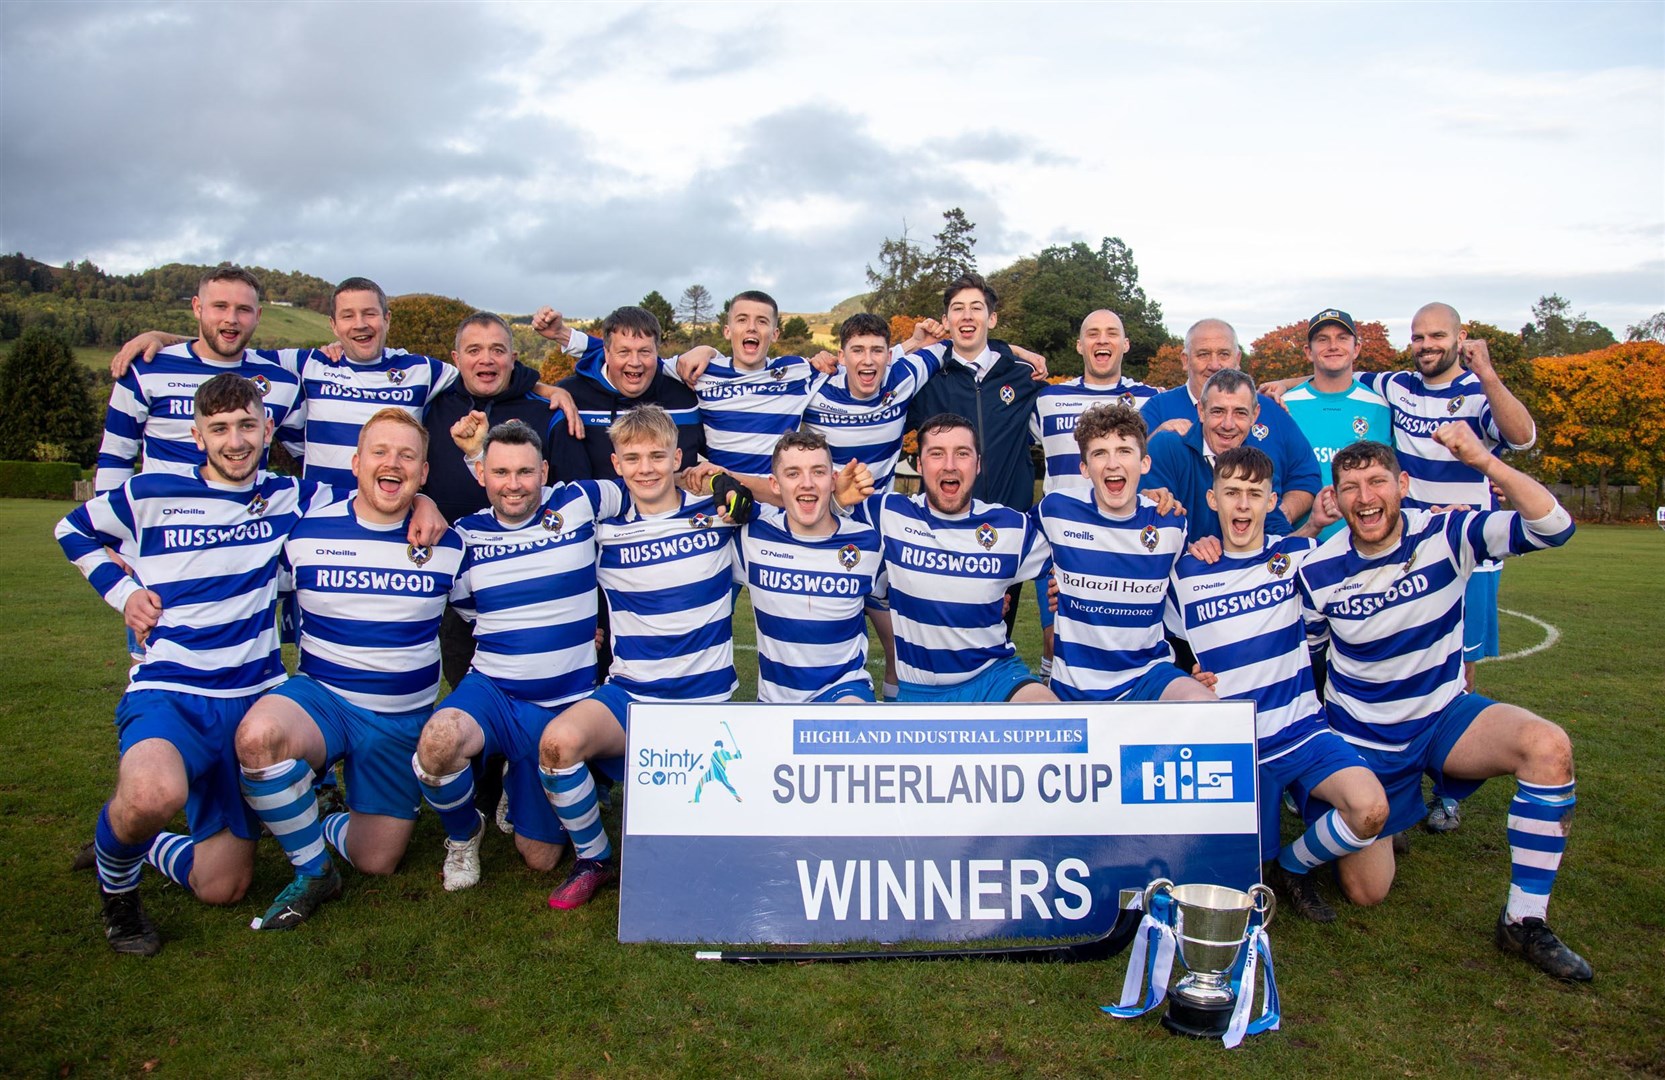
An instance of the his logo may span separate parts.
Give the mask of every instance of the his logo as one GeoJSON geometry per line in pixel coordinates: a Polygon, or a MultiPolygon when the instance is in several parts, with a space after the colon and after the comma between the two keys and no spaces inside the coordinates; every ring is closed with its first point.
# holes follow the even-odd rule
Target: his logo
{"type": "Polygon", "coordinates": [[[1015,399],[1015,392],[1012,386],[1008,384],[1002,386],[999,391],[999,397],[1003,403],[1009,405],[1013,403],[1015,399]]]}
{"type": "Polygon", "coordinates": [[[248,513],[252,516],[262,516],[268,507],[268,501],[262,496],[257,493],[248,505],[248,513]]]}
{"type": "Polygon", "coordinates": [[[270,381],[263,375],[258,374],[250,378],[262,397],[267,396],[270,390],[270,381]]]}
{"type": "Polygon", "coordinates": [[[848,544],[837,552],[838,561],[845,569],[853,569],[858,565],[860,558],[860,550],[853,544],[848,544]]]}
{"type": "Polygon", "coordinates": [[[1123,804],[1213,801],[1218,802],[1252,802],[1254,761],[1252,743],[1234,744],[1152,745],[1124,745],[1121,749],[1123,804]]]}
{"type": "Polygon", "coordinates": [[[1464,398],[1460,395],[1451,399],[1448,405],[1448,413],[1454,415],[1458,413],[1461,408],[1464,398]]]}
{"type": "Polygon", "coordinates": [[[419,567],[432,559],[432,548],[426,545],[412,545],[407,545],[407,557],[414,564],[419,567]]]}
{"type": "Polygon", "coordinates": [[[388,370],[386,374],[390,383],[397,385],[403,382],[406,376],[406,372],[402,369],[395,368],[388,370]]]}
{"type": "Polygon", "coordinates": [[[696,529],[704,529],[712,527],[713,523],[713,517],[703,512],[696,512],[690,517],[689,522],[691,528],[696,529]]]}
{"type": "Polygon", "coordinates": [[[1152,525],[1146,525],[1142,530],[1140,536],[1140,541],[1147,551],[1154,551],[1158,543],[1158,530],[1152,525]]]}
{"type": "Polygon", "coordinates": [[[554,509],[546,509],[542,516],[542,527],[548,531],[557,533],[562,530],[563,520],[562,515],[554,509]]]}
{"type": "Polygon", "coordinates": [[[1253,426],[1252,431],[1253,437],[1258,441],[1265,441],[1269,434],[1269,429],[1266,425],[1257,423],[1253,426]]]}
{"type": "Polygon", "coordinates": [[[998,532],[994,527],[985,522],[980,524],[975,531],[975,537],[978,543],[987,550],[992,548],[998,539],[998,532]]]}
{"type": "Polygon", "coordinates": [[[1281,577],[1289,571],[1290,561],[1287,555],[1281,552],[1273,555],[1266,565],[1268,569],[1275,577],[1281,577]]]}
{"type": "Polygon", "coordinates": [[[1355,416],[1352,421],[1352,429],[1355,435],[1360,438],[1364,438],[1367,434],[1369,429],[1369,422],[1367,418],[1362,416],[1355,416]]]}

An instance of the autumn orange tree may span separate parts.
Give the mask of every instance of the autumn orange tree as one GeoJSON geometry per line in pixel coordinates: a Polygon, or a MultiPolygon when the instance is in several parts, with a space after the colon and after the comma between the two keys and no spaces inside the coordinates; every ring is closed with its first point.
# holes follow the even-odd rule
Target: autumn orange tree
{"type": "Polygon", "coordinates": [[[1186,381],[1182,357],[1182,346],[1173,342],[1168,342],[1161,345],[1150,362],[1142,381],[1149,385],[1165,388],[1177,387],[1186,381]]]}
{"type": "MultiPolygon", "coordinates": [[[[1304,352],[1307,341],[1308,320],[1274,328],[1255,340],[1244,366],[1260,381],[1311,375],[1311,365],[1304,352]]],[[[1401,358],[1389,342],[1385,325],[1379,321],[1358,323],[1360,354],[1355,366],[1358,371],[1386,371],[1396,366],[1401,358]]]]}
{"type": "Polygon", "coordinates": [[[1665,485],[1665,344],[1633,341],[1586,353],[1533,359],[1537,398],[1534,416],[1539,426],[1539,475],[1579,483],[1596,482],[1602,520],[1608,518],[1607,485],[1616,480],[1652,485],[1657,495],[1665,485]]]}
{"type": "Polygon", "coordinates": [[[476,309],[464,301],[430,294],[408,294],[389,301],[389,346],[448,361],[453,350],[458,325],[476,309]]]}

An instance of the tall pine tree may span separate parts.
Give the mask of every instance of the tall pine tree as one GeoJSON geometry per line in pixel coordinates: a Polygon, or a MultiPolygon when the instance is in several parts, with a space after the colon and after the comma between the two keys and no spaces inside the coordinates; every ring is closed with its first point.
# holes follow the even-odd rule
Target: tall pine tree
{"type": "Polygon", "coordinates": [[[52,448],[60,448],[65,457],[87,467],[94,462],[102,422],[89,387],[89,373],[78,364],[68,343],[55,332],[33,326],[22,333],[0,365],[0,460],[41,460],[55,456],[52,448]]]}

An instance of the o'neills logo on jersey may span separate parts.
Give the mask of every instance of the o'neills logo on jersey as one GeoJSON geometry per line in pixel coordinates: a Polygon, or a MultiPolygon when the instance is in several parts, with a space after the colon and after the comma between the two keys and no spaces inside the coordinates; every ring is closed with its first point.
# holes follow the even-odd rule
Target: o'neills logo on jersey
{"type": "Polygon", "coordinates": [[[1447,408],[1449,414],[1454,415],[1458,413],[1462,406],[1464,399],[1462,395],[1458,395],[1449,401],[1447,408]]]}
{"type": "Polygon", "coordinates": [[[419,567],[432,559],[432,548],[426,545],[413,545],[407,545],[407,557],[411,562],[419,567]]]}
{"type": "Polygon", "coordinates": [[[1369,422],[1367,418],[1360,416],[1355,416],[1352,421],[1352,430],[1357,437],[1362,438],[1367,435],[1369,428],[1369,422]]]}
{"type": "Polygon", "coordinates": [[[838,551],[837,556],[840,565],[847,569],[854,569],[860,561],[860,550],[853,544],[848,544],[838,551]]]}
{"type": "Polygon", "coordinates": [[[1267,564],[1267,568],[1274,576],[1281,577],[1289,571],[1290,561],[1287,555],[1281,552],[1273,555],[1267,564]]]}
{"type": "Polygon", "coordinates": [[[563,525],[563,517],[559,512],[553,509],[547,509],[543,512],[541,523],[543,528],[551,532],[561,532],[563,525]]]}
{"type": "Polygon", "coordinates": [[[987,523],[981,523],[975,531],[975,540],[986,550],[992,549],[998,539],[998,533],[996,529],[987,523]]]}
{"type": "Polygon", "coordinates": [[[248,505],[247,512],[252,516],[259,516],[263,515],[269,505],[267,500],[262,496],[257,493],[248,505]]]}
{"type": "Polygon", "coordinates": [[[395,368],[387,371],[386,375],[390,383],[397,385],[401,385],[407,375],[403,369],[395,368]]]}
{"type": "Polygon", "coordinates": [[[255,386],[262,397],[266,396],[270,390],[270,381],[263,375],[255,375],[250,380],[255,386]]]}
{"type": "Polygon", "coordinates": [[[1001,387],[999,391],[999,397],[1003,403],[1009,405],[1013,403],[1016,397],[1015,392],[1012,386],[1008,384],[1001,387]]]}
{"type": "Polygon", "coordinates": [[[1154,551],[1158,543],[1159,536],[1158,531],[1153,525],[1147,525],[1141,530],[1140,541],[1147,551],[1154,551]]]}
{"type": "Polygon", "coordinates": [[[1252,434],[1256,440],[1264,441],[1269,436],[1269,429],[1266,425],[1256,423],[1252,429],[1252,434]]]}

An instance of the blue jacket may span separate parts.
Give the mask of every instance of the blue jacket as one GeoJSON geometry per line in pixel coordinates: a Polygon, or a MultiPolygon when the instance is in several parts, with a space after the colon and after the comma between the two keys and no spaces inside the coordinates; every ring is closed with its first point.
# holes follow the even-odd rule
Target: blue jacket
{"type": "MultiPolygon", "coordinates": [[[[1151,437],[1148,448],[1152,468],[1141,480],[1140,489],[1167,488],[1185,507],[1187,540],[1193,541],[1206,536],[1221,537],[1221,530],[1217,513],[1208,505],[1205,495],[1213,486],[1212,468],[1204,455],[1203,431],[1200,424],[1194,423],[1183,437],[1169,430],[1151,437]]],[[[1274,507],[1265,519],[1266,536],[1288,535],[1294,530],[1280,508],[1274,507]]],[[[1285,490],[1275,456],[1273,484],[1280,497],[1285,490]]],[[[1311,464],[1310,450],[1306,461],[1311,464]]]]}
{"type": "Polygon", "coordinates": [[[1032,440],[1030,421],[1036,396],[1046,384],[1033,378],[1034,369],[1012,356],[1001,343],[989,341],[999,358],[979,385],[969,368],[948,354],[940,371],[929,379],[910,404],[906,427],[915,431],[926,420],[941,412],[955,413],[971,421],[978,431],[982,449],[980,472],[972,494],[975,499],[1026,511],[1033,503],[1036,472],[1029,450],[1032,440]]]}
{"type": "Polygon", "coordinates": [[[606,379],[601,339],[592,336],[572,375],[558,384],[570,392],[583,422],[586,437],[579,441],[568,434],[564,422],[556,427],[551,438],[552,479],[619,479],[611,463],[612,445],[608,430],[616,416],[640,404],[656,404],[666,409],[678,427],[678,448],[682,450],[681,468],[691,467],[702,457],[705,444],[699,401],[694,392],[659,369],[644,392],[634,399],[623,395],[606,379]]]}

